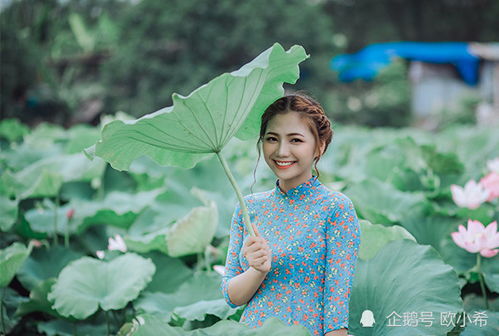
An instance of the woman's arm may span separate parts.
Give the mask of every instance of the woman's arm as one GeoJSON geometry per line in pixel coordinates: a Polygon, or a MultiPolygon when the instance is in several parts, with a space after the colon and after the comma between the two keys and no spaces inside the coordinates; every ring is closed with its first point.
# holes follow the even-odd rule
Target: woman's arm
{"type": "MultiPolygon", "coordinates": [[[[333,209],[331,209],[331,216],[327,219],[326,238],[326,268],[324,292],[324,332],[326,334],[348,328],[349,316],[349,304],[352,285],[356,267],[360,242],[360,228],[357,216],[352,202],[344,195],[340,193],[335,196],[333,202],[333,209]]],[[[347,335],[346,330],[337,334],[333,333],[332,335],[347,335]]]]}
{"type": "Polygon", "coordinates": [[[238,306],[245,304],[252,298],[265,278],[268,273],[263,273],[257,270],[250,266],[246,271],[233,278],[229,281],[228,288],[228,292],[231,302],[238,306]]]}
{"type": "Polygon", "coordinates": [[[220,288],[226,301],[230,307],[235,308],[247,303],[254,295],[265,278],[267,274],[250,267],[245,271],[239,261],[239,255],[243,247],[244,233],[244,224],[242,218],[242,212],[238,203],[232,217],[230,233],[230,240],[225,269],[225,273],[222,279],[220,288]]]}

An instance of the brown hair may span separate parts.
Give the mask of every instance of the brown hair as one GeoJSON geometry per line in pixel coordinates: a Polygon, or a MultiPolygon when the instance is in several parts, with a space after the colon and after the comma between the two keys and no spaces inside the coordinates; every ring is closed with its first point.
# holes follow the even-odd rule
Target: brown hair
{"type": "Polygon", "coordinates": [[[250,189],[252,194],[252,188],[256,181],[255,176],[256,171],[261,154],[259,145],[262,141],[269,122],[276,114],[285,114],[289,112],[299,112],[300,118],[306,122],[315,139],[316,147],[319,154],[314,160],[314,168],[319,178],[320,174],[317,168],[317,163],[325,152],[332,140],[333,134],[330,121],[326,115],[321,105],[314,99],[308,95],[300,92],[296,92],[285,96],[278,99],[268,106],[261,117],[261,123],[259,139],[256,145],[258,152],[258,160],[254,170],[254,182],[250,189]],[[323,153],[320,153],[321,144],[325,144],[323,153]]]}

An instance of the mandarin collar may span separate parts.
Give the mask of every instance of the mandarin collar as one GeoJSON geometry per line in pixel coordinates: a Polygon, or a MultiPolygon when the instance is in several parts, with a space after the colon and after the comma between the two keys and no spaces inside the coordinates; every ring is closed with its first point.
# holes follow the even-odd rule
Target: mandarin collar
{"type": "Polygon", "coordinates": [[[279,186],[279,179],[277,179],[275,184],[274,193],[278,198],[297,199],[302,199],[307,197],[314,193],[316,189],[318,184],[320,183],[316,175],[312,175],[312,177],[305,182],[289,190],[286,193],[281,190],[279,186]]]}

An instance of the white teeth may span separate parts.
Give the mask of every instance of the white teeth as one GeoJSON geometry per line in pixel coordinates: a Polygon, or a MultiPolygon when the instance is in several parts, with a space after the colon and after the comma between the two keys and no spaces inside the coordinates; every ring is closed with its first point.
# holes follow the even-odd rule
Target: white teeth
{"type": "Polygon", "coordinates": [[[277,161],[276,160],[276,164],[280,166],[288,166],[296,162],[281,163],[277,161]]]}

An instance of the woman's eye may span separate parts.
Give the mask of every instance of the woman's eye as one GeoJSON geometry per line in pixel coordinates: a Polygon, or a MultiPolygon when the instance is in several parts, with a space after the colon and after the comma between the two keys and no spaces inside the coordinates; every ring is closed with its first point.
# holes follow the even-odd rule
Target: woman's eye
{"type": "MultiPolygon", "coordinates": [[[[269,137],[265,140],[270,141],[278,140],[274,137],[269,137]]],[[[290,141],[294,142],[292,141],[298,142],[302,142],[302,140],[297,138],[294,138],[290,141]]]]}

